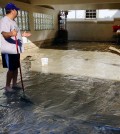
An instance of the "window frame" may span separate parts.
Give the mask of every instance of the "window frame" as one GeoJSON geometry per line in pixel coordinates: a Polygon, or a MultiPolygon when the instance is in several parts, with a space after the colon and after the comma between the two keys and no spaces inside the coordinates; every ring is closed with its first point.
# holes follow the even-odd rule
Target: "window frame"
{"type": "Polygon", "coordinates": [[[85,19],[88,20],[96,20],[97,18],[97,10],[85,10],[85,19]],[[89,15],[90,16],[86,17],[87,13],[89,15]],[[95,13],[95,18],[93,14],[95,13]],[[94,13],[94,11],[95,11],[95,12],[94,13]]]}
{"type": "Polygon", "coordinates": [[[53,30],[54,28],[54,16],[52,15],[42,13],[34,12],[33,13],[34,25],[34,29],[35,31],[46,30],[53,30]]]}

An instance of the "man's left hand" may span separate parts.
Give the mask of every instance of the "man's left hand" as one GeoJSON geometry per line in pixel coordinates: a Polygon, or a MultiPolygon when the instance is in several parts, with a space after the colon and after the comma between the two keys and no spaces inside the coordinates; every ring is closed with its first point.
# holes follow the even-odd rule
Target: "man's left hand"
{"type": "Polygon", "coordinates": [[[31,33],[25,31],[22,35],[23,37],[27,37],[31,36],[31,33]]]}

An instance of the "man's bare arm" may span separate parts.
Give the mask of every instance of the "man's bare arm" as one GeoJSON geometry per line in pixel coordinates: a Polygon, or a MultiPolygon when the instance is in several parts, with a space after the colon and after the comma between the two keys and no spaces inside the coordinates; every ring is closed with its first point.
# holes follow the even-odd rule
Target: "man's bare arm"
{"type": "Polygon", "coordinates": [[[18,31],[14,30],[10,32],[4,32],[4,31],[0,34],[4,35],[2,36],[7,39],[8,38],[15,36],[17,36],[17,32],[18,31]]]}

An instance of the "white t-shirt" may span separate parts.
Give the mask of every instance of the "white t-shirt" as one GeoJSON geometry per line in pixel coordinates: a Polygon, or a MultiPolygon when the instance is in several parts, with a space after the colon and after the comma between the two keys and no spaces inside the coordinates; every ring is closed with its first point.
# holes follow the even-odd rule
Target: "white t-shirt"
{"type": "Polygon", "coordinates": [[[6,16],[4,17],[0,20],[0,29],[1,43],[0,42],[1,46],[0,44],[1,53],[16,54],[17,54],[16,43],[15,37],[11,37],[7,39],[5,39],[1,33],[4,32],[9,32],[15,29],[16,30],[18,31],[17,36],[18,52],[21,53],[24,51],[23,43],[22,38],[20,31],[20,30],[17,25],[15,21],[6,16]]]}

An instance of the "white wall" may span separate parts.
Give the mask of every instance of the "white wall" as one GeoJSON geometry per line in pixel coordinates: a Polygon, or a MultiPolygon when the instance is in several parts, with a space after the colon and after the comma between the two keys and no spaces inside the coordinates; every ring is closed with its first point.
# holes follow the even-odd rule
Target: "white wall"
{"type": "Polygon", "coordinates": [[[86,41],[112,41],[113,39],[113,33],[112,28],[113,22],[96,22],[98,23],[94,22],[67,22],[68,36],[68,40],[86,41]]]}

